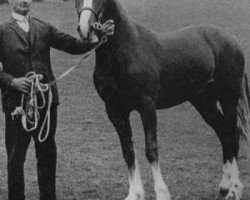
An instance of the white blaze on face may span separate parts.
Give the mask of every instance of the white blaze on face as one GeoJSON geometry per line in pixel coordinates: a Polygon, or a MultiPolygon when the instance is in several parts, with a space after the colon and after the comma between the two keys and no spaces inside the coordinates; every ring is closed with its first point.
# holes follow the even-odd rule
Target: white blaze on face
{"type": "MultiPolygon", "coordinates": [[[[87,38],[89,29],[89,23],[88,23],[92,13],[90,10],[85,10],[81,12],[79,23],[80,29],[82,34],[84,38],[87,38]]],[[[92,8],[93,10],[93,0],[84,0],[83,7],[81,8],[92,8]]]]}

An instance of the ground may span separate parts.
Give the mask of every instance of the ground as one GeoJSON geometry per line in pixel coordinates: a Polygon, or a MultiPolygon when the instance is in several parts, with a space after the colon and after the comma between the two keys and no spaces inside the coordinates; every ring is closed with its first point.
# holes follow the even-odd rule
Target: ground
{"type": "MultiPolygon", "coordinates": [[[[95,91],[92,81],[92,77],[94,62],[94,55],[82,62],[82,67],[77,69],[58,83],[61,103],[59,109],[58,129],[56,138],[58,149],[57,182],[57,194],[59,200],[122,200],[128,193],[128,171],[123,159],[117,134],[108,119],[104,110],[104,105],[95,91]]],[[[174,200],[210,200],[215,199],[222,174],[222,158],[221,147],[212,129],[208,127],[191,105],[186,103],[174,108],[158,112],[158,138],[160,149],[162,171],[174,200]]],[[[208,23],[219,25],[235,35],[245,52],[247,62],[249,63],[250,55],[250,2],[246,0],[163,0],[142,0],[138,1],[132,0],[122,0],[132,17],[137,21],[156,31],[172,31],[185,26],[208,23]]],[[[63,3],[34,3],[31,14],[50,22],[60,29],[77,36],[76,30],[77,18],[73,2],[65,2],[63,3]]],[[[135,146],[137,150],[138,159],[141,165],[142,177],[144,181],[147,200],[155,199],[152,182],[152,177],[149,166],[144,155],[144,138],[138,113],[132,113],[131,120],[134,136],[135,146]]],[[[29,149],[25,165],[26,195],[28,200],[38,199],[38,192],[36,170],[36,162],[32,143],[29,149]]],[[[7,200],[7,187],[6,154],[4,144],[4,115],[0,113],[0,199],[7,200]]],[[[57,77],[65,70],[75,64],[80,57],[68,55],[62,52],[52,50],[51,56],[54,72],[57,77]]],[[[244,200],[250,200],[250,180],[245,161],[241,160],[240,167],[242,180],[246,185],[244,200]]],[[[0,22],[9,18],[10,8],[7,4],[0,7],[0,22]]]]}

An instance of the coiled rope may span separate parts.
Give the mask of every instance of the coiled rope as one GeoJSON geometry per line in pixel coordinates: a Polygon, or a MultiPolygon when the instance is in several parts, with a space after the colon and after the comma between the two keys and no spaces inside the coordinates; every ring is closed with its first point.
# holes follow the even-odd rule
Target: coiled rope
{"type": "Polygon", "coordinates": [[[50,127],[50,110],[52,102],[52,93],[51,88],[48,84],[44,84],[40,82],[42,80],[43,76],[40,74],[36,74],[36,73],[32,71],[28,73],[27,73],[25,77],[29,79],[31,84],[30,92],[27,94],[22,94],[21,101],[21,105],[17,107],[16,108],[13,113],[11,113],[13,121],[17,115],[21,115],[21,121],[24,129],[28,132],[30,132],[38,128],[38,123],[40,119],[40,115],[39,110],[44,109],[46,105],[45,94],[45,92],[48,92],[48,103],[46,113],[42,125],[38,134],[38,139],[40,142],[44,142],[47,138],[49,133],[50,127]],[[45,134],[42,138],[42,134],[45,127],[46,121],[47,123],[47,129],[45,134]],[[40,95],[41,99],[42,100],[38,101],[38,97],[40,95]],[[41,102],[40,106],[39,102],[41,101],[41,102]]]}

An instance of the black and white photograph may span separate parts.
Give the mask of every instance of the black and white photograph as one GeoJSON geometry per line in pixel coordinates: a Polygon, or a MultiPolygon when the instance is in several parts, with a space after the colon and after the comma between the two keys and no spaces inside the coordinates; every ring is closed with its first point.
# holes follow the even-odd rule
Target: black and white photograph
{"type": "Polygon", "coordinates": [[[0,200],[250,200],[250,0],[0,0],[0,176],[0,200]]]}

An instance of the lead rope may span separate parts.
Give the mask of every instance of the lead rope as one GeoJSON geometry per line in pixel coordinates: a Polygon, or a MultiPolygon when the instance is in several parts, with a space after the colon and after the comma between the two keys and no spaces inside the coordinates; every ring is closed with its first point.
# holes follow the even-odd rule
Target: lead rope
{"type": "Polygon", "coordinates": [[[57,78],[53,81],[49,83],[49,87],[50,86],[54,84],[61,79],[66,76],[73,70],[79,67],[81,62],[89,56],[98,48],[104,43],[107,41],[107,36],[102,36],[102,37],[99,43],[91,50],[83,55],[83,57],[73,66],[64,72],[57,78]]]}
{"type": "MultiPolygon", "coordinates": [[[[39,81],[43,78],[41,74],[36,74],[34,71],[27,73],[25,77],[30,79],[31,83],[31,88],[29,94],[22,94],[21,105],[17,107],[11,114],[13,121],[17,115],[21,115],[21,121],[24,129],[28,132],[30,132],[37,129],[40,118],[39,110],[44,108],[46,104],[45,96],[45,92],[49,91],[48,92],[48,104],[47,109],[43,123],[38,134],[38,142],[44,142],[48,137],[50,129],[50,112],[52,101],[52,95],[51,86],[61,79],[69,74],[74,69],[79,67],[81,62],[89,56],[98,48],[107,41],[107,36],[102,36],[100,42],[91,50],[83,55],[83,57],[73,66],[64,72],[56,79],[48,84],[44,84],[39,81]],[[39,92],[42,100],[42,104],[38,106],[37,95],[39,92]],[[47,121],[47,128],[46,132],[42,138],[43,131],[45,127],[47,121]],[[27,123],[29,123],[31,127],[29,129],[27,123]],[[24,111],[24,102],[26,98],[25,107],[24,111]]],[[[97,21],[94,28],[98,30],[102,30],[102,25],[99,23],[97,21]]]]}

